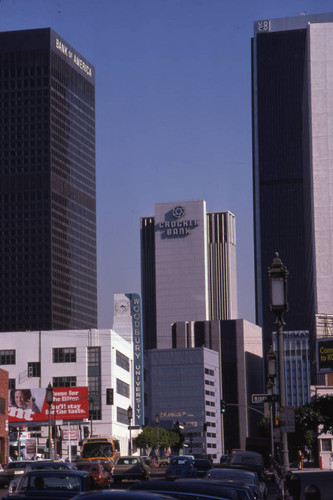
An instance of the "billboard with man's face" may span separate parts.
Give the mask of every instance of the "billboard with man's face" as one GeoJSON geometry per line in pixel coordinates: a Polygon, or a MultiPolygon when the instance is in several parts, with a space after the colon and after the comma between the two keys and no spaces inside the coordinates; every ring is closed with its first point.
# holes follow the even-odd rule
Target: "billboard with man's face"
{"type": "MultiPolygon", "coordinates": [[[[9,422],[37,422],[49,420],[49,406],[46,400],[46,389],[36,388],[28,389],[27,388],[9,390],[8,405],[8,418],[9,422]]],[[[88,387],[61,387],[53,389],[53,402],[51,405],[51,419],[70,420],[86,419],[89,417],[88,402],[88,387]]]]}

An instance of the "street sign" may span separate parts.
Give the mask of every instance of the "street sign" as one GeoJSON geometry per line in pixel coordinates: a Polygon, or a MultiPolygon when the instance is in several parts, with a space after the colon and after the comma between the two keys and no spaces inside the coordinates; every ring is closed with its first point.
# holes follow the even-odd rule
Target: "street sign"
{"type": "Polygon", "coordinates": [[[278,396],[275,394],[252,394],[252,402],[253,404],[257,403],[268,402],[274,402],[278,400],[278,396]]]}
{"type": "Polygon", "coordinates": [[[282,405],[279,409],[280,419],[279,419],[281,431],[286,432],[295,432],[295,412],[294,407],[282,407],[282,405]]]}

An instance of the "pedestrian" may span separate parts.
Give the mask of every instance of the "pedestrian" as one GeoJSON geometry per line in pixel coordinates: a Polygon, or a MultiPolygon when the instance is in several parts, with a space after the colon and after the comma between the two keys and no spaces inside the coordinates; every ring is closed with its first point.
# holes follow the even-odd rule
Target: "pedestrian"
{"type": "Polygon", "coordinates": [[[299,450],[298,453],[298,470],[302,470],[303,468],[304,455],[303,454],[301,450],[299,450]]]}

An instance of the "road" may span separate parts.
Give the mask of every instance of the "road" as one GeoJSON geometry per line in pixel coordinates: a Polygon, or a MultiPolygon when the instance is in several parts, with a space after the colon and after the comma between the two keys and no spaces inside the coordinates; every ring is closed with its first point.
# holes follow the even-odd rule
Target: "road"
{"type": "MultiPolygon", "coordinates": [[[[308,470],[301,471],[293,470],[292,473],[294,478],[294,486],[299,479],[300,483],[300,496],[295,496],[293,500],[306,500],[305,494],[306,488],[311,485],[315,485],[319,488],[321,496],[320,497],[321,500],[333,500],[333,471],[321,471],[318,469],[306,469],[308,470]]],[[[274,482],[268,482],[268,495],[267,500],[279,500],[281,499],[279,487],[274,482]]],[[[164,477],[165,469],[152,468],[151,473],[150,480],[152,480],[164,477]]],[[[129,481],[125,481],[118,485],[112,485],[112,489],[126,489],[133,483],[129,481]]],[[[8,488],[2,488],[0,491],[0,500],[4,496],[8,494],[8,488]]]]}

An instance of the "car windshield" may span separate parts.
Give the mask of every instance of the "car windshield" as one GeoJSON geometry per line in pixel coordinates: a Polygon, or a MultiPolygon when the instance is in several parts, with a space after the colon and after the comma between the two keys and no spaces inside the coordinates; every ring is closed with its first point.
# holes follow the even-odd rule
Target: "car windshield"
{"type": "Polygon", "coordinates": [[[110,443],[99,443],[93,442],[91,443],[85,443],[84,445],[82,457],[84,458],[99,457],[112,457],[113,453],[112,448],[110,443]]]}
{"type": "Polygon", "coordinates": [[[176,466],[183,465],[189,465],[190,462],[189,461],[187,458],[173,458],[175,459],[171,459],[170,462],[171,465],[178,465],[176,466]]]}
{"type": "Polygon", "coordinates": [[[116,465],[135,465],[139,463],[139,461],[137,458],[133,457],[134,458],[129,457],[123,458],[121,457],[117,460],[116,465]]]}
{"type": "Polygon", "coordinates": [[[56,475],[43,475],[41,476],[37,475],[31,476],[27,476],[22,479],[21,488],[19,489],[30,490],[56,490],[63,491],[67,490],[76,491],[80,491],[80,481],[79,477],[69,476],[64,475],[60,476],[56,475]]]}
{"type": "Polygon", "coordinates": [[[223,481],[238,481],[243,483],[252,485],[255,484],[255,475],[251,474],[244,473],[243,471],[234,471],[227,469],[216,469],[208,472],[206,478],[209,479],[219,480],[220,479],[223,481]]]}

